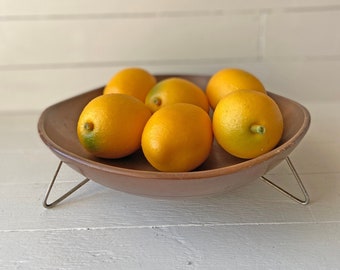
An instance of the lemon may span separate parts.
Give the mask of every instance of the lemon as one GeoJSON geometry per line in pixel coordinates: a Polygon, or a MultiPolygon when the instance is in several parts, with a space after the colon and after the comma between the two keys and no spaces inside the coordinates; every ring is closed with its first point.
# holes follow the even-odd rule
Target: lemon
{"type": "Polygon", "coordinates": [[[222,99],[217,105],[213,114],[213,129],[216,140],[221,147],[228,152],[233,155],[240,158],[249,159],[254,158],[271,150],[276,146],[282,137],[283,129],[283,118],[280,109],[274,100],[266,94],[252,90],[239,90],[231,93],[222,99]]]}
{"type": "Polygon", "coordinates": [[[121,70],[114,75],[107,84],[103,90],[103,94],[116,93],[121,93],[131,95],[137,98],[143,102],[145,101],[145,98],[150,89],[157,83],[156,78],[146,70],[138,67],[132,67],[126,68],[121,70]]]}
{"type": "Polygon", "coordinates": [[[170,104],[179,103],[188,103],[196,105],[200,107],[204,110],[208,112],[210,107],[209,106],[208,99],[203,90],[198,86],[192,82],[186,79],[177,77],[170,77],[159,82],[151,89],[147,95],[145,100],[145,104],[149,107],[152,112],[154,112],[163,107],[170,104]]]}
{"type": "Polygon", "coordinates": [[[103,158],[120,158],[131,154],[140,148],[141,144],[141,138],[144,126],[151,115],[150,111],[143,102],[132,96],[124,94],[109,94],[105,95],[101,95],[93,99],[85,106],[80,115],[77,125],[77,134],[80,142],[84,148],[95,156],[103,158]]]}
{"type": "Polygon", "coordinates": [[[142,136],[142,149],[146,158],[152,166],[160,171],[173,172],[183,172],[190,171],[196,168],[206,160],[210,153],[213,139],[212,126],[211,120],[207,112],[195,105],[187,103],[176,103],[161,108],[152,115],[145,126],[142,136]]]}
{"type": "Polygon", "coordinates": [[[220,70],[211,76],[206,87],[206,94],[208,98],[211,107],[214,109],[219,101],[228,94],[233,91],[241,89],[246,89],[253,90],[261,92],[266,93],[266,91],[263,85],[259,79],[252,74],[244,70],[232,68],[226,68],[220,70]]]}

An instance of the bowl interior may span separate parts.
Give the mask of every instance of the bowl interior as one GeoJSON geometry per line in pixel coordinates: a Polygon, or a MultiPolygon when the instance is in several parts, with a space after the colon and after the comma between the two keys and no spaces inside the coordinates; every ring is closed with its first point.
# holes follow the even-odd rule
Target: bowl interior
{"type": "MultiPolygon", "coordinates": [[[[116,172],[120,170],[133,172],[138,171],[138,175],[142,177],[144,172],[148,172],[147,176],[150,177],[150,173],[159,174],[146,160],[141,150],[127,157],[119,159],[103,159],[97,158],[88,153],[79,143],[76,132],[76,125],[80,114],[85,105],[92,99],[102,93],[103,88],[99,88],[56,104],[46,109],[41,115],[38,126],[39,133],[43,141],[55,152],[70,157],[76,162],[86,162],[91,165],[96,166],[101,166],[107,170],[111,170],[116,172]]],[[[252,164],[259,163],[272,158],[279,153],[287,150],[291,147],[296,145],[306,132],[308,128],[310,119],[308,111],[302,106],[296,102],[278,95],[269,92],[268,94],[277,102],[283,115],[284,121],[284,132],[281,140],[275,149],[264,155],[251,160],[245,160],[234,157],[226,153],[215,141],[210,155],[206,161],[193,172],[197,177],[209,171],[217,171],[223,168],[223,173],[228,173],[228,170],[233,171],[248,167],[252,164]]],[[[209,76],[184,76],[179,76],[186,78],[194,82],[204,89],[208,81],[209,76]]],[[[160,80],[173,75],[156,76],[160,80]]],[[[161,173],[163,177],[172,173],[161,173]]]]}

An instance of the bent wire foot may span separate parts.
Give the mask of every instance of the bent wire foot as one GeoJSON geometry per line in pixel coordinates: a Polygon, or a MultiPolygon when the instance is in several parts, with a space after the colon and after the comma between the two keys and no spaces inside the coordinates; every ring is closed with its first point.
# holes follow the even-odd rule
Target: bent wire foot
{"type": "Polygon", "coordinates": [[[55,173],[53,178],[47,190],[44,201],[43,202],[43,206],[46,208],[51,208],[53,207],[65,199],[89,181],[89,179],[87,178],[82,181],[78,184],[63,195],[51,203],[48,203],[47,201],[49,197],[50,193],[57,178],[59,172],[63,163],[61,160],[60,162],[55,173]]]}
{"type": "MultiPolygon", "coordinates": [[[[304,198],[302,199],[299,198],[287,191],[270,180],[264,176],[260,177],[263,181],[276,189],[283,194],[295,201],[303,205],[307,205],[310,201],[309,195],[308,194],[300,178],[289,157],[286,157],[286,161],[296,180],[303,194],[304,198]]],[[[60,161],[53,178],[48,188],[42,205],[46,208],[51,208],[55,206],[62,201],[68,197],[77,190],[88,182],[90,179],[86,178],[78,184],[64,194],[54,201],[50,203],[47,202],[51,191],[53,187],[58,175],[63,163],[64,162],[60,161]]]]}
{"type": "Polygon", "coordinates": [[[303,194],[304,198],[302,199],[299,198],[290,193],[267,178],[263,176],[261,176],[261,179],[266,183],[273,187],[283,194],[295,201],[303,205],[307,205],[310,201],[309,195],[308,194],[300,178],[289,157],[285,157],[287,158],[285,159],[297,182],[303,194]]]}

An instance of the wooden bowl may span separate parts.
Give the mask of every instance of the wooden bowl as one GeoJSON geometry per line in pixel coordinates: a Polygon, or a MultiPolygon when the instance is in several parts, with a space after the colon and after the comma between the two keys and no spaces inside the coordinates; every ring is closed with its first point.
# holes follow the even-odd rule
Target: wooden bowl
{"type": "MultiPolygon", "coordinates": [[[[284,121],[284,132],[281,140],[276,148],[271,151],[256,158],[248,160],[239,159],[228,154],[214,142],[212,151],[206,162],[194,171],[188,172],[158,172],[147,162],[141,150],[125,158],[108,160],[97,158],[88,153],[79,143],[76,132],[77,121],[81,111],[90,100],[102,93],[103,88],[99,88],[55,104],[42,112],[38,124],[38,132],[44,143],[66,164],[87,178],[107,187],[126,192],[140,195],[162,197],[197,196],[229,191],[239,187],[264,175],[287,157],[295,148],[307,132],[310,124],[310,115],[307,109],[298,103],[284,97],[268,92],[271,97],[277,102],[283,115],[284,121]]],[[[180,75],[179,77],[187,78],[205,89],[209,76],[186,76],[180,75]]],[[[160,80],[174,75],[163,75],[156,78],[160,80]]]]}

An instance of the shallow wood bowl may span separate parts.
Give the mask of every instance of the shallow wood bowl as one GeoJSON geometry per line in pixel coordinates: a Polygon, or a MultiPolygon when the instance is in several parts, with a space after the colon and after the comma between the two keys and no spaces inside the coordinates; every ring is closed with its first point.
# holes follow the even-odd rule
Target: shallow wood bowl
{"type": "MultiPolygon", "coordinates": [[[[229,191],[239,187],[264,175],[281,162],[295,149],[306,133],[310,124],[310,115],[307,109],[298,103],[287,98],[268,92],[271,97],[277,102],[283,115],[284,121],[284,132],[281,140],[275,149],[254,159],[246,160],[233,157],[227,153],[214,142],[212,152],[206,161],[196,170],[189,172],[158,172],[147,162],[141,150],[127,157],[114,160],[108,160],[97,158],[88,153],[80,144],[77,138],[76,127],[80,112],[89,101],[102,93],[103,88],[99,88],[56,104],[44,110],[39,119],[38,126],[38,131],[42,140],[60,160],[84,176],[100,184],[110,188],[130,193],[147,196],[164,197],[197,196],[229,191]]],[[[204,89],[208,81],[209,76],[180,76],[193,81],[204,89]]],[[[160,80],[174,75],[162,75],[156,77],[160,80]]]]}

